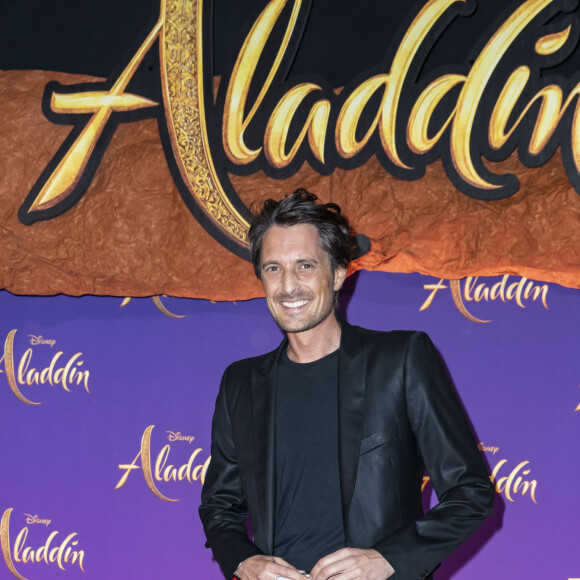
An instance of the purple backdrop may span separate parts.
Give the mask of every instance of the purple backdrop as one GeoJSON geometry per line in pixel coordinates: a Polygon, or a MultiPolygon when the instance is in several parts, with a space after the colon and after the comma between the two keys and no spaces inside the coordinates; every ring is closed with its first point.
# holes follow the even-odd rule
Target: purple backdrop
{"type": "MultiPolygon", "coordinates": [[[[282,336],[269,317],[263,299],[234,304],[163,298],[163,305],[182,318],[167,317],[148,299],[133,299],[123,307],[121,298],[18,297],[0,292],[0,336],[5,343],[0,369],[0,453],[2,469],[0,501],[2,556],[0,578],[53,579],[158,578],[222,578],[204,543],[197,512],[202,477],[208,456],[211,416],[221,374],[228,362],[275,348],[282,336]]],[[[437,579],[478,580],[490,577],[560,579],[580,578],[577,523],[580,519],[578,445],[580,426],[579,292],[554,285],[547,286],[513,277],[474,280],[459,284],[463,303],[455,302],[449,283],[421,276],[362,272],[349,279],[341,306],[350,322],[375,329],[405,328],[427,330],[442,354],[468,414],[498,490],[494,515],[439,571],[437,579]],[[466,316],[492,322],[475,322],[466,316]]],[[[433,501],[427,485],[424,501],[433,501]]]]}

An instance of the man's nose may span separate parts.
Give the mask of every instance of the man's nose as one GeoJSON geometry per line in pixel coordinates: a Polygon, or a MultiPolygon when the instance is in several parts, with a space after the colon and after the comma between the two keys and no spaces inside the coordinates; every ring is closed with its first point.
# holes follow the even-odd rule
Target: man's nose
{"type": "Polygon", "coordinates": [[[283,273],[282,280],[282,288],[283,292],[290,295],[294,293],[298,289],[299,285],[298,279],[293,271],[288,271],[283,273]]]}

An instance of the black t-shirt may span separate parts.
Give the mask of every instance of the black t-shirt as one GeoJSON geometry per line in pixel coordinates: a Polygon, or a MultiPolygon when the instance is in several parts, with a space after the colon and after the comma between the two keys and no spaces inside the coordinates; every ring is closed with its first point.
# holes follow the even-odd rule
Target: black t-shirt
{"type": "Polygon", "coordinates": [[[292,362],[284,351],[280,359],[276,401],[276,501],[275,524],[275,554],[299,569],[310,571],[319,559],[345,546],[341,501],[338,462],[338,354],[336,350],[322,359],[304,364],[292,362]]]}

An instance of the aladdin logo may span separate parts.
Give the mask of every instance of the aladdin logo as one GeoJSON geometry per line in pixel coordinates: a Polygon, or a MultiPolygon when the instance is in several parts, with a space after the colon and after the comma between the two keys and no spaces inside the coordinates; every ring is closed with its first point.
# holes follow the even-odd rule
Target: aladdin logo
{"type": "Polygon", "coordinates": [[[2,357],[0,359],[0,374],[5,374],[9,386],[14,395],[21,401],[27,404],[36,405],[41,403],[31,401],[21,392],[21,387],[29,387],[49,384],[52,387],[59,386],[67,392],[76,387],[82,387],[89,394],[89,371],[80,369],[84,363],[81,351],[67,359],[63,357],[63,351],[56,352],[47,366],[41,369],[32,366],[33,348],[28,348],[19,359],[18,366],[15,365],[14,346],[14,338],[17,330],[11,330],[7,336],[2,357]]]}
{"type": "MultiPolygon", "coordinates": [[[[537,480],[529,478],[531,470],[529,461],[523,461],[509,470],[508,459],[501,459],[494,467],[490,476],[491,482],[495,485],[495,489],[498,494],[502,494],[508,501],[514,502],[518,496],[522,497],[527,496],[537,505],[536,498],[537,480]]],[[[499,451],[499,447],[495,446],[486,445],[480,441],[478,446],[481,451],[494,455],[499,451]]],[[[421,489],[423,492],[430,480],[428,476],[424,476],[421,489]]]]}
{"type": "Polygon", "coordinates": [[[516,149],[521,161],[531,168],[543,165],[560,146],[566,171],[575,189],[580,192],[579,84],[561,76],[542,77],[541,71],[565,61],[573,52],[579,40],[578,19],[561,14],[574,8],[569,3],[553,0],[528,0],[517,4],[496,29],[473,43],[482,48],[477,55],[464,46],[465,60],[452,71],[448,67],[435,78],[420,76],[425,60],[453,20],[468,16],[477,5],[467,0],[425,0],[408,27],[396,35],[400,44],[390,47],[383,63],[338,92],[327,82],[312,78],[292,83],[287,74],[307,24],[309,2],[301,0],[270,0],[258,16],[241,46],[232,70],[223,77],[214,103],[211,65],[211,1],[162,0],[157,22],[119,76],[104,83],[70,86],[49,83],[42,102],[47,115],[76,125],[34,185],[18,214],[25,225],[60,215],[76,204],[86,191],[117,125],[148,116],[158,116],[168,164],[185,203],[208,231],[233,252],[248,258],[248,211],[234,191],[227,171],[246,175],[262,170],[279,178],[296,173],[306,161],[326,176],[338,167],[349,169],[363,165],[373,154],[389,173],[409,181],[422,178],[429,164],[440,158],[450,180],[464,193],[480,200],[496,200],[514,195],[520,187],[516,175],[492,173],[483,160],[502,161],[516,149]],[[146,55],[155,45],[159,46],[163,105],[126,90],[146,55]]]}
{"type": "MultiPolygon", "coordinates": [[[[27,580],[20,572],[24,566],[43,562],[48,566],[56,564],[61,570],[66,571],[66,565],[77,565],[84,572],[84,560],[85,554],[84,550],[78,548],[77,533],[70,533],[63,539],[57,538],[60,532],[56,531],[51,532],[48,537],[43,543],[32,546],[28,538],[29,530],[26,526],[18,533],[12,546],[10,538],[10,520],[13,509],[9,508],[4,512],[0,524],[0,537],[1,549],[4,561],[11,574],[20,580],[27,580]]],[[[30,517],[27,513],[25,523],[30,524],[29,519],[30,517]]]]}
{"type": "Polygon", "coordinates": [[[508,460],[503,458],[495,466],[490,477],[491,481],[495,484],[496,492],[502,494],[509,502],[515,502],[516,496],[524,496],[528,495],[533,502],[537,504],[536,498],[537,480],[528,478],[531,472],[530,461],[523,461],[511,469],[507,466],[508,460]],[[498,477],[501,470],[502,476],[498,477]]]}
{"type": "MultiPolygon", "coordinates": [[[[168,463],[171,448],[170,444],[166,444],[158,453],[153,466],[151,451],[151,434],[155,425],[147,427],[142,437],[140,450],[130,464],[119,464],[118,468],[124,472],[115,489],[119,489],[125,485],[130,474],[135,470],[141,469],[147,486],[156,497],[165,501],[180,501],[176,499],[172,499],[162,494],[156,483],[165,483],[186,481],[190,483],[198,480],[203,485],[211,457],[207,457],[201,464],[198,457],[202,451],[202,448],[197,448],[191,453],[187,462],[179,466],[168,463]]],[[[177,435],[168,430],[170,434],[177,435]]]]}
{"type": "Polygon", "coordinates": [[[462,315],[474,322],[483,323],[492,322],[488,320],[483,320],[476,317],[468,310],[466,304],[473,303],[501,301],[505,303],[514,302],[519,308],[526,308],[526,302],[535,301],[541,298],[542,305],[547,309],[548,284],[538,284],[524,277],[507,284],[510,277],[506,273],[499,282],[491,284],[487,281],[480,283],[478,277],[468,277],[463,280],[450,280],[447,286],[442,278],[435,284],[424,284],[423,289],[431,291],[429,295],[420,308],[420,312],[427,310],[432,304],[437,293],[442,290],[450,290],[453,302],[462,315]]]}
{"type": "MultiPolygon", "coordinates": [[[[527,496],[537,505],[536,497],[537,480],[529,478],[531,470],[529,461],[523,461],[510,469],[507,459],[502,459],[494,466],[490,479],[495,486],[496,492],[503,495],[509,502],[514,502],[517,496],[527,496]]],[[[484,452],[494,455],[499,451],[499,447],[479,442],[479,449],[484,452]]]]}

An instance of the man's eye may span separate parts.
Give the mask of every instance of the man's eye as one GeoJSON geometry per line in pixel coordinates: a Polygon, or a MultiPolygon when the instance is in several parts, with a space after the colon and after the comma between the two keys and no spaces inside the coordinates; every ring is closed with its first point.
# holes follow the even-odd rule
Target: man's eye
{"type": "Polygon", "coordinates": [[[308,269],[312,267],[312,265],[307,263],[302,263],[300,267],[304,269],[308,269]]]}

